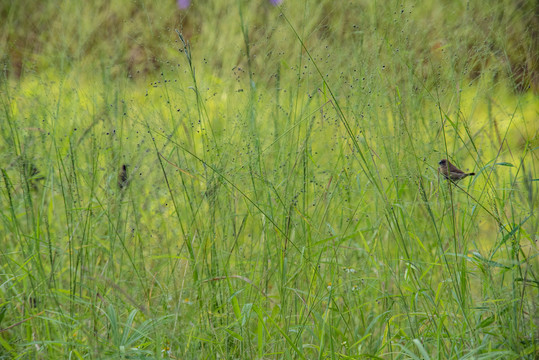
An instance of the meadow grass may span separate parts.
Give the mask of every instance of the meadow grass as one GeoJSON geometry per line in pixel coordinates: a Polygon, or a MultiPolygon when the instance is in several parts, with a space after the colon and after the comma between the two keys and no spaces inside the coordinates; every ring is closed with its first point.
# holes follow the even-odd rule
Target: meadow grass
{"type": "Polygon", "coordinates": [[[539,357],[537,174],[539,100],[532,88],[534,76],[523,82],[511,59],[533,56],[533,29],[524,25],[534,7],[527,3],[516,9],[511,2],[434,4],[357,2],[337,7],[333,2],[285,2],[279,9],[256,1],[222,1],[213,7],[194,4],[187,13],[154,2],[76,4],[38,5],[42,14],[28,17],[57,30],[38,35],[39,49],[31,48],[19,64],[8,39],[24,29],[23,8],[6,5],[3,45],[10,57],[1,84],[1,215],[0,358],[347,359],[533,359],[539,357]],[[438,177],[437,162],[444,157],[476,175],[453,185],[438,177]]]}

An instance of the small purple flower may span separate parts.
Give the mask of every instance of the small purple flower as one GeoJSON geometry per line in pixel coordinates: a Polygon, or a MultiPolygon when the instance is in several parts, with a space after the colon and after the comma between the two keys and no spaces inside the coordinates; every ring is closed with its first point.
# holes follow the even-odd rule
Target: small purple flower
{"type": "MultiPolygon", "coordinates": [[[[190,5],[191,0],[177,0],[177,5],[179,9],[187,9],[190,5]]],[[[281,4],[282,2],[282,0],[269,0],[270,4],[274,6],[277,6],[281,4]]]]}
{"type": "Polygon", "coordinates": [[[191,1],[189,0],[177,0],[177,5],[179,9],[184,10],[182,9],[187,9],[189,6],[191,1]]]}

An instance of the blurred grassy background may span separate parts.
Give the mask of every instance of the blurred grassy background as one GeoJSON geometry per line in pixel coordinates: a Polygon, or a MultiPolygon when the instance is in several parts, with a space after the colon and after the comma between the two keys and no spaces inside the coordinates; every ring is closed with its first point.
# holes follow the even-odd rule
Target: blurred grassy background
{"type": "MultiPolygon", "coordinates": [[[[372,72],[387,64],[386,70],[397,82],[409,80],[409,73],[423,78],[423,86],[439,80],[445,84],[457,75],[472,81],[480,76],[493,80],[508,79],[514,91],[537,90],[539,65],[537,61],[539,29],[537,4],[532,1],[506,1],[487,2],[390,2],[375,4],[369,1],[352,1],[336,6],[330,2],[311,4],[294,2],[284,4],[285,11],[310,51],[319,58],[320,64],[329,63],[324,69],[337,75],[346,67],[362,66],[364,71],[372,72]]],[[[138,1],[112,3],[100,0],[91,3],[62,1],[50,3],[23,1],[2,3],[2,60],[4,71],[14,78],[49,71],[64,73],[70,71],[89,73],[107,68],[113,75],[137,78],[156,73],[177,58],[176,28],[196,47],[199,59],[207,62],[215,76],[230,76],[231,69],[236,66],[246,67],[245,49],[237,0],[212,3],[197,0],[186,10],[179,10],[173,1],[159,3],[138,1]]],[[[242,2],[244,21],[248,26],[252,70],[262,84],[268,82],[277,69],[266,64],[295,63],[300,46],[290,29],[268,1],[242,2]]]]}
{"type": "Polygon", "coordinates": [[[538,6],[534,1],[458,2],[285,2],[276,8],[267,1],[217,1],[195,1],[187,10],[179,10],[175,2],[1,2],[1,148],[2,192],[0,234],[3,238],[0,316],[0,357],[9,358],[365,358],[535,358],[539,355],[537,253],[538,161],[538,6]],[[437,162],[443,157],[478,175],[451,186],[437,176],[437,162]],[[118,174],[127,164],[127,182],[118,174]]]}

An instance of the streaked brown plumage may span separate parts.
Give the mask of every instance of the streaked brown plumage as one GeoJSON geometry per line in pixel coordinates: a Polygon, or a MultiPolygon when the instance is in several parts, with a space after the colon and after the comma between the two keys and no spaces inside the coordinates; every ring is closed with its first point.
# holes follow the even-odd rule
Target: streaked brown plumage
{"type": "Polygon", "coordinates": [[[128,165],[124,164],[123,164],[119,172],[118,177],[118,187],[121,189],[123,189],[127,187],[129,183],[128,175],[127,173],[127,169],[128,165]]]}
{"type": "Polygon", "coordinates": [[[439,163],[440,167],[439,165],[438,171],[447,179],[456,182],[468,176],[472,176],[476,174],[474,173],[466,173],[463,171],[454,166],[450,161],[446,159],[442,159],[439,163]]]}

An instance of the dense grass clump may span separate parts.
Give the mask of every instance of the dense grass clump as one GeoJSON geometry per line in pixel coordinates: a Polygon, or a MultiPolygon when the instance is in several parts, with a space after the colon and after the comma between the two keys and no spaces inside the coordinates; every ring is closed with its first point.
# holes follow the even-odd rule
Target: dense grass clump
{"type": "Polygon", "coordinates": [[[267,1],[196,1],[184,12],[172,2],[2,2],[0,116],[1,214],[0,358],[346,359],[367,358],[396,359],[536,359],[539,355],[538,204],[538,6],[533,2],[455,2],[424,4],[412,2],[284,2],[276,8],[267,1]],[[475,175],[453,184],[438,176],[438,160],[445,158],[475,175]]]}

